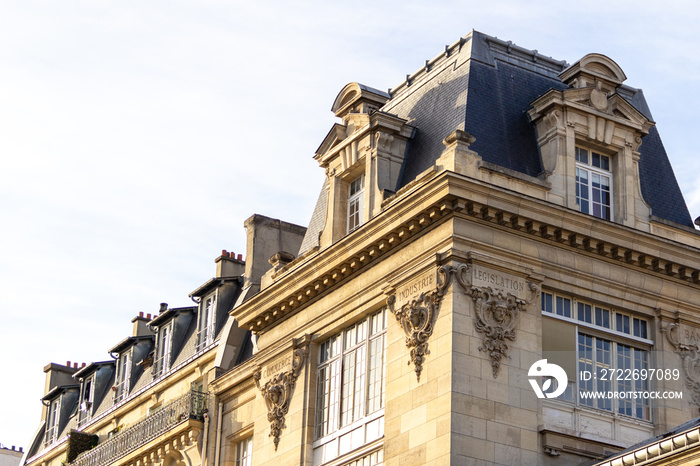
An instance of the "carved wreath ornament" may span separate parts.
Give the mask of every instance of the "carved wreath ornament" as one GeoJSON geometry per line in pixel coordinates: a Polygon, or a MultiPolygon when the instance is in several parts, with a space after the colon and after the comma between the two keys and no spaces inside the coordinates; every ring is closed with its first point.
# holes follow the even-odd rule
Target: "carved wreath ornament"
{"type": "Polygon", "coordinates": [[[302,347],[294,350],[292,361],[292,369],[288,371],[278,374],[261,386],[260,383],[261,375],[261,371],[257,370],[254,374],[254,379],[257,386],[261,392],[266,403],[268,412],[267,418],[270,423],[270,432],[269,436],[273,438],[276,451],[280,438],[281,432],[285,424],[285,416],[288,412],[292,392],[304,361],[307,355],[307,347],[302,347]]]}

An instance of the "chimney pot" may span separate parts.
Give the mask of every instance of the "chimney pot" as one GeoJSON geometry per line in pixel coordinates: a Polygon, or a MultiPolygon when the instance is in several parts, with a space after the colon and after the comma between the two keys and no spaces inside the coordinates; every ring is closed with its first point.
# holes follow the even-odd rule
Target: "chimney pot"
{"type": "Polygon", "coordinates": [[[144,315],[144,313],[143,312],[139,312],[139,316],[141,319],[144,315]]]}
{"type": "Polygon", "coordinates": [[[151,315],[149,312],[147,315],[147,319],[150,320],[151,320],[151,315]]]}
{"type": "Polygon", "coordinates": [[[81,367],[85,367],[87,365],[85,364],[87,363],[83,362],[81,367]]]}
{"type": "Polygon", "coordinates": [[[166,303],[160,303],[160,311],[161,313],[167,310],[168,304],[166,303]]]}
{"type": "Polygon", "coordinates": [[[237,259],[237,260],[242,261],[242,254],[238,254],[237,259]]]}
{"type": "Polygon", "coordinates": [[[227,256],[227,252],[225,249],[221,251],[221,256],[227,257],[225,256],[227,256]]]}
{"type": "Polygon", "coordinates": [[[75,362],[74,361],[73,368],[78,368],[78,364],[79,363],[75,362]]]}
{"type": "Polygon", "coordinates": [[[66,364],[67,367],[71,367],[71,362],[69,359],[66,364]]]}

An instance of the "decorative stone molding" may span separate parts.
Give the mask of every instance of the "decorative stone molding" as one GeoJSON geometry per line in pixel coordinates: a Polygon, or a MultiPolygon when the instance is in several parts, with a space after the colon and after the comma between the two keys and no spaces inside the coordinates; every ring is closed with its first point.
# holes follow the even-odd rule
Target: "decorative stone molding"
{"type": "Polygon", "coordinates": [[[685,377],[685,387],[691,390],[691,403],[700,407],[700,347],[695,344],[686,344],[680,341],[681,324],[677,322],[670,323],[664,327],[662,320],[659,324],[661,333],[665,334],[667,340],[674,348],[674,352],[680,356],[685,377]]]}
{"type": "Polygon", "coordinates": [[[498,377],[502,357],[507,359],[509,346],[506,340],[516,341],[516,329],[520,311],[525,311],[525,306],[531,303],[539,294],[539,286],[531,281],[527,283],[532,296],[528,301],[503,290],[494,290],[490,287],[472,287],[470,294],[475,303],[475,329],[484,336],[479,350],[489,353],[494,378],[498,377]]]}
{"type": "MultiPolygon", "coordinates": [[[[663,258],[633,249],[631,244],[622,242],[611,242],[610,235],[600,238],[593,229],[585,233],[560,224],[515,213],[506,209],[496,208],[471,199],[446,197],[405,221],[345,259],[321,269],[314,268],[314,278],[300,286],[281,293],[273,303],[264,307],[264,311],[251,316],[237,315],[240,325],[256,333],[264,333],[268,327],[296,312],[310,301],[328,291],[343,280],[362,271],[389,252],[433,225],[449,218],[455,214],[461,215],[466,214],[477,222],[497,224],[508,229],[528,234],[541,240],[554,242],[579,250],[582,254],[595,255],[607,260],[618,261],[641,271],[656,273],[684,281],[692,286],[700,286],[700,268],[696,264],[675,262],[667,256],[663,258]]],[[[392,197],[384,201],[385,208],[413,187],[415,183],[399,191],[392,197]]],[[[255,298],[248,303],[255,303],[255,298]]],[[[579,214],[584,218],[590,216],[579,214]]],[[[317,263],[309,262],[315,267],[317,263]]],[[[292,264],[297,264],[298,258],[292,264]]]]}
{"type": "Polygon", "coordinates": [[[410,360],[408,364],[413,363],[418,382],[423,368],[422,365],[425,360],[425,356],[430,353],[428,346],[428,340],[433,332],[433,321],[443,294],[437,290],[426,293],[421,293],[417,298],[413,299],[398,309],[394,309],[395,296],[390,296],[387,301],[389,308],[404,330],[406,345],[410,352],[410,360]]]}
{"type": "MultiPolygon", "coordinates": [[[[417,297],[408,300],[396,310],[397,294],[393,294],[387,298],[387,305],[404,331],[406,340],[406,345],[410,352],[410,360],[408,364],[413,363],[418,382],[419,381],[426,355],[430,353],[428,346],[428,340],[433,332],[433,323],[439,309],[439,305],[445,291],[453,276],[464,286],[466,286],[466,276],[469,267],[463,264],[456,267],[448,266],[442,266],[437,269],[437,278],[435,288],[425,292],[421,292],[417,297]]],[[[432,286],[430,271],[427,277],[419,276],[421,283],[428,283],[432,286]]]]}
{"type": "Polygon", "coordinates": [[[261,386],[260,379],[261,381],[262,372],[259,368],[253,375],[256,385],[261,392],[267,406],[268,412],[267,418],[270,423],[270,432],[269,436],[273,438],[275,449],[277,449],[282,429],[284,428],[285,422],[285,415],[288,413],[291,397],[295,384],[308,352],[307,346],[303,346],[294,349],[293,352],[290,370],[277,374],[261,386]]]}

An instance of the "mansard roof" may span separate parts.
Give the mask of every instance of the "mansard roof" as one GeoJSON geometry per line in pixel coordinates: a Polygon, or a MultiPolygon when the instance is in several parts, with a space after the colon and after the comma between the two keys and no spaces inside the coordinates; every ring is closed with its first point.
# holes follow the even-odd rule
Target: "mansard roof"
{"type": "MultiPolygon", "coordinates": [[[[641,90],[620,84],[626,77],[617,64],[603,55],[592,53],[570,67],[565,63],[490,36],[473,31],[443,52],[391,91],[392,98],[380,109],[410,121],[418,129],[409,146],[397,190],[411,182],[422,172],[432,166],[444,150],[443,139],[455,129],[461,129],[475,136],[476,140],[470,147],[486,161],[533,177],[538,176],[543,170],[534,127],[528,120],[527,113],[533,101],[550,90],[563,90],[569,88],[562,80],[569,80],[577,71],[584,69],[593,77],[618,86],[616,92],[640,113],[653,121],[641,90]]],[[[652,127],[641,144],[639,167],[642,193],[654,216],[689,227],[694,226],[656,127],[652,127]]]]}

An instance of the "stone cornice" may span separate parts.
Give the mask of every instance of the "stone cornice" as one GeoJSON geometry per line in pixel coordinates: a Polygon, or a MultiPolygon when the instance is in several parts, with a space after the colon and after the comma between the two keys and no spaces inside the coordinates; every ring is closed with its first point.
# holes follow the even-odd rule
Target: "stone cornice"
{"type": "Polygon", "coordinates": [[[240,307],[232,311],[241,326],[259,333],[297,311],[344,280],[364,270],[397,247],[435,224],[455,215],[556,244],[605,260],[621,263],[647,273],[653,273],[696,286],[700,284],[700,272],[698,268],[700,253],[697,249],[618,224],[600,220],[594,217],[484,183],[450,172],[444,172],[391,203],[382,214],[342,240],[290,270],[288,277],[280,277],[278,281],[240,307]],[[390,225],[391,219],[406,218],[401,223],[390,225]],[[428,207],[422,209],[416,208],[421,202],[428,207]]]}

